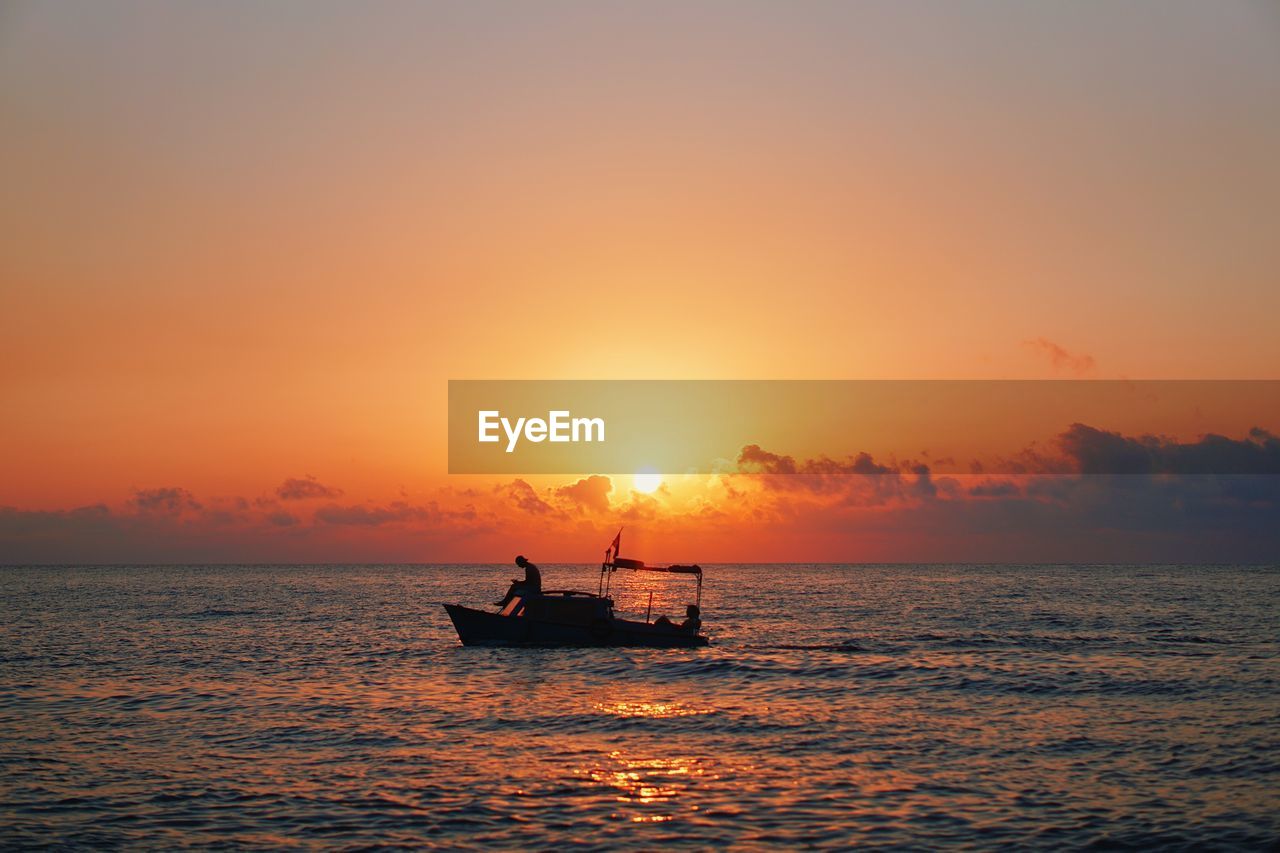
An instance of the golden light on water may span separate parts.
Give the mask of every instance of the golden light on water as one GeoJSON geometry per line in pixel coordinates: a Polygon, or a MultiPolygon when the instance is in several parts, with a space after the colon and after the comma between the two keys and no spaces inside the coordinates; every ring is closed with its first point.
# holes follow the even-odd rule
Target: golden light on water
{"type": "Polygon", "coordinates": [[[659,822],[671,820],[677,810],[696,811],[698,805],[677,802],[701,780],[719,778],[706,771],[699,759],[689,756],[643,757],[614,750],[607,755],[607,762],[579,772],[602,787],[613,789],[613,797],[618,803],[648,807],[642,813],[625,815],[631,822],[659,822]]]}
{"type": "MultiPolygon", "coordinates": [[[[678,814],[699,811],[699,786],[720,780],[720,774],[707,767],[705,759],[672,749],[672,754],[615,749],[576,770],[574,774],[589,780],[624,810],[613,813],[612,817],[635,823],[659,823],[673,820],[678,814]]],[[[604,716],[624,719],[651,720],[690,717],[717,713],[714,708],[671,700],[632,697],[623,699],[601,698],[591,703],[593,710],[604,716]]]]}
{"type": "Polygon", "coordinates": [[[614,703],[596,703],[594,707],[598,711],[615,716],[629,718],[657,718],[702,715],[715,713],[714,709],[689,707],[676,702],[618,702],[614,703]]]}

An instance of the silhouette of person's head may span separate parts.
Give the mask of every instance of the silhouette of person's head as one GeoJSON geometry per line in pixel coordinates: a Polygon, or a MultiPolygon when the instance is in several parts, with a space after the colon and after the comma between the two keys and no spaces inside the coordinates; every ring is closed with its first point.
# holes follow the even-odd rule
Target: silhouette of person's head
{"type": "Polygon", "coordinates": [[[523,555],[521,555],[516,557],[515,562],[516,565],[521,568],[525,567],[528,561],[523,555]]]}
{"type": "Polygon", "coordinates": [[[697,605],[691,604],[686,607],[686,615],[691,618],[698,617],[700,614],[700,609],[697,605]]]}

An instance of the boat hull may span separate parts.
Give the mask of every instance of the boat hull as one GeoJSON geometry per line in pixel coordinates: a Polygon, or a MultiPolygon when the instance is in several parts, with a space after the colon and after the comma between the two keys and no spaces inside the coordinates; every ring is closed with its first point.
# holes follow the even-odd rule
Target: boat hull
{"type": "Polygon", "coordinates": [[[575,624],[526,616],[507,616],[454,604],[443,604],[464,646],[543,646],[658,647],[663,648],[700,647],[708,645],[708,637],[641,622],[613,618],[595,620],[588,624],[575,624]]]}

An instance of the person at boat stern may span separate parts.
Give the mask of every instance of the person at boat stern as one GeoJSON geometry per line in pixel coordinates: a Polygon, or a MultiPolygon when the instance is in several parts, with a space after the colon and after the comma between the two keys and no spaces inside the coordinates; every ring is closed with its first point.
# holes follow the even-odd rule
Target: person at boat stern
{"type": "Polygon", "coordinates": [[[655,624],[696,634],[699,630],[701,626],[700,613],[700,608],[694,604],[689,604],[686,609],[686,619],[678,625],[673,622],[664,615],[655,620],[655,624]]]}

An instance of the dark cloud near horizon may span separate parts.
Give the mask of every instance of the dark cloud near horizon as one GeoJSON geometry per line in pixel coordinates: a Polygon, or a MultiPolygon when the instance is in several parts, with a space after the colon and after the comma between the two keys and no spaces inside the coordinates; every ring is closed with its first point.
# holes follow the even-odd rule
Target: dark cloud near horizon
{"type": "Polygon", "coordinates": [[[855,475],[880,475],[896,473],[896,469],[876,463],[870,454],[862,452],[843,463],[824,456],[804,460],[798,465],[793,457],[773,453],[753,444],[744,447],[738,458],[738,465],[750,473],[797,475],[821,477],[855,475]]]}
{"type": "Polygon", "coordinates": [[[443,510],[433,501],[421,506],[401,501],[395,501],[385,505],[354,504],[350,505],[328,504],[317,509],[314,515],[314,521],[320,524],[371,527],[393,524],[415,523],[431,525],[474,521],[477,517],[475,510],[469,507],[456,511],[443,510]]]}
{"type": "MultiPolygon", "coordinates": [[[[1177,475],[1173,476],[1101,475],[1067,477],[1034,475],[1023,478],[1022,484],[991,480],[968,490],[980,495],[901,503],[893,512],[865,512],[840,502],[809,505],[802,512],[784,506],[778,514],[789,535],[804,538],[847,537],[851,544],[879,539],[895,544],[896,551],[877,558],[893,560],[1117,563],[1121,562],[1274,563],[1280,548],[1280,478],[1267,475],[1177,475]]],[[[782,501],[796,500],[792,494],[779,494],[782,501]]]]}
{"type": "Polygon", "coordinates": [[[305,478],[288,478],[276,490],[276,495],[282,500],[303,500],[329,498],[335,498],[344,494],[343,490],[322,484],[314,477],[308,474],[305,478]]]}
{"type": "Polygon", "coordinates": [[[217,509],[182,515],[163,512],[117,511],[101,504],[66,510],[24,510],[0,506],[0,565],[196,564],[200,563],[366,561],[419,559],[432,542],[455,542],[461,537],[483,534],[493,529],[473,509],[433,514],[430,508],[377,507],[341,508],[329,512],[330,523],[311,522],[284,512],[232,517],[217,509]],[[405,519],[415,519],[399,529],[411,531],[412,538],[383,536],[380,532],[405,519]],[[350,530],[369,530],[369,535],[352,537],[350,530]]]}
{"type": "Polygon", "coordinates": [[[842,461],[823,456],[797,462],[793,457],[769,452],[756,445],[748,445],[743,448],[738,458],[739,473],[757,476],[768,490],[842,495],[845,503],[852,505],[879,505],[902,499],[929,499],[936,496],[937,491],[929,466],[922,463],[908,462],[895,465],[878,464],[870,454],[861,452],[842,461]],[[904,472],[914,475],[914,480],[903,477],[904,472]]]}
{"type": "Polygon", "coordinates": [[[201,501],[179,486],[137,490],[128,502],[114,509],[98,504],[65,510],[23,510],[0,507],[0,563],[331,559],[333,554],[412,553],[404,543],[455,543],[461,538],[521,525],[554,530],[592,523],[589,513],[616,513],[619,520],[657,525],[678,524],[747,524],[781,538],[810,535],[856,547],[863,536],[876,537],[900,559],[1251,562],[1274,561],[1280,541],[1280,438],[1258,428],[1239,439],[1210,434],[1190,443],[1154,436],[1128,436],[1077,423],[1063,431],[1047,453],[1022,472],[1005,477],[936,474],[923,462],[880,462],[864,452],[844,459],[797,459],[748,444],[739,456],[740,472],[722,477],[726,498],[682,515],[651,496],[632,495],[628,503],[611,503],[612,482],[599,475],[541,490],[520,479],[478,492],[440,491],[439,501],[341,504],[329,501],[311,515],[285,512],[278,503],[214,497],[201,501]]]}
{"type": "Polygon", "coordinates": [[[985,480],[968,488],[968,494],[973,497],[984,498],[994,498],[1015,497],[1022,493],[1018,486],[1011,481],[991,480],[985,480]]]}
{"type": "Polygon", "coordinates": [[[1150,435],[1130,437],[1075,422],[1057,438],[1064,455],[1073,462],[1075,472],[1083,474],[1252,475],[1280,475],[1280,438],[1263,429],[1253,428],[1245,439],[1237,440],[1209,433],[1195,442],[1181,443],[1173,439],[1150,435]]]}
{"type": "MultiPolygon", "coordinates": [[[[1050,454],[1023,453],[1016,471],[1006,479],[985,474],[935,476],[927,465],[914,462],[879,464],[865,452],[841,461],[823,457],[801,461],[750,444],[740,453],[738,475],[759,484],[766,499],[759,521],[793,530],[813,528],[815,536],[874,535],[917,544],[935,559],[943,552],[947,536],[968,559],[974,542],[1003,559],[1053,551],[1065,560],[1133,560],[1256,561],[1273,559],[1280,547],[1280,439],[1265,430],[1252,429],[1243,440],[1209,434],[1192,443],[1151,436],[1130,437],[1077,423],[1060,433],[1050,454]],[[865,513],[865,509],[892,508],[894,512],[865,513]]],[[[1005,460],[1003,471],[1015,468],[1005,460]]]]}
{"type": "MultiPolygon", "coordinates": [[[[1147,476],[1245,478],[1226,482],[1249,483],[1249,492],[1267,495],[1272,493],[1248,478],[1280,475],[1280,437],[1256,426],[1241,440],[1210,433],[1193,442],[1180,442],[1173,438],[1150,435],[1129,436],[1075,422],[1055,438],[1056,453],[1044,453],[1031,446],[1011,460],[1001,460],[996,469],[1015,475],[1147,476]]],[[[823,456],[802,460],[764,450],[758,445],[746,445],[739,454],[737,474],[759,475],[769,490],[867,494],[866,482],[877,484],[873,490],[880,499],[911,497],[926,499],[938,496],[940,483],[947,492],[960,490],[960,482],[951,476],[935,481],[929,465],[917,462],[880,464],[864,451],[842,461],[823,456]],[[914,482],[902,476],[909,473],[915,476],[914,482]]],[[[988,477],[967,489],[966,494],[981,498],[1001,497],[1023,493],[1017,484],[988,477]]],[[[995,473],[975,464],[971,477],[995,473]]]]}
{"type": "Polygon", "coordinates": [[[198,511],[203,507],[188,490],[178,487],[161,487],[161,488],[134,490],[131,504],[141,511],[150,512],[158,512],[175,515],[188,511],[198,511]]]}
{"type": "Polygon", "coordinates": [[[0,537],[10,537],[30,535],[42,536],[99,529],[108,530],[114,517],[111,511],[105,504],[95,504],[66,510],[22,510],[11,507],[0,507],[0,537]]]}

